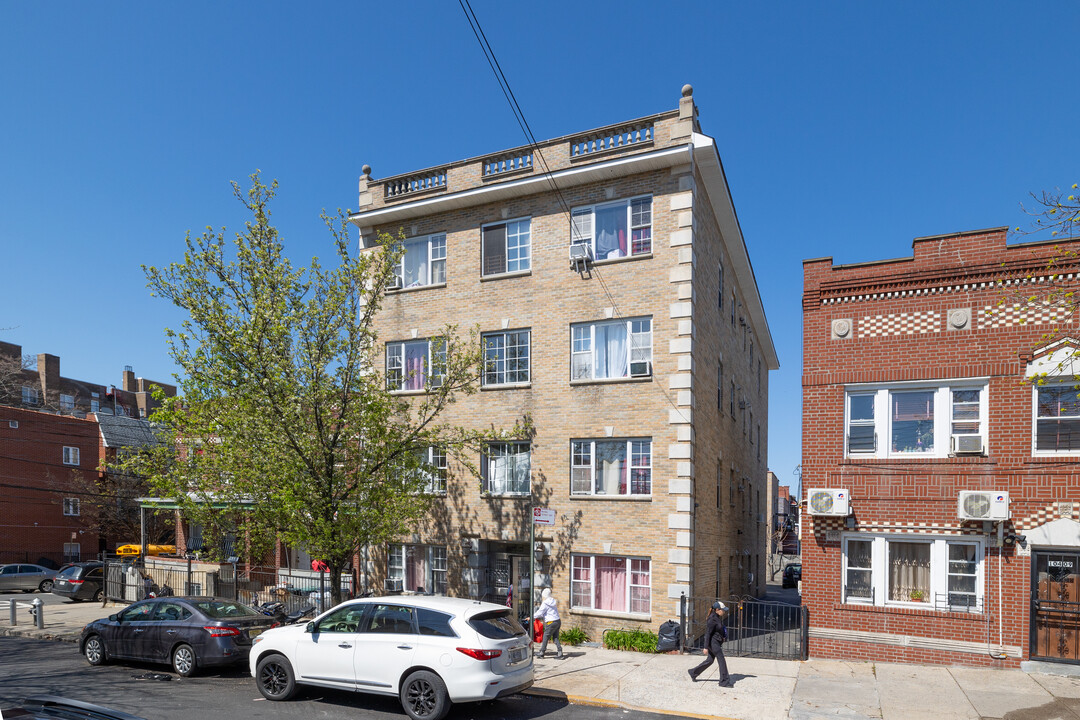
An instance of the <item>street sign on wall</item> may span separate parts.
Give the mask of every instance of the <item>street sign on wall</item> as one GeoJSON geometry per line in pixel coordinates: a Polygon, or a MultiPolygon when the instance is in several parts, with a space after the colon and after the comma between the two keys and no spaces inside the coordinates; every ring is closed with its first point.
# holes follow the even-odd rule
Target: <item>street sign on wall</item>
{"type": "Polygon", "coordinates": [[[556,523],[556,512],[551,509],[537,507],[533,507],[533,520],[536,525],[554,526],[556,523]]]}

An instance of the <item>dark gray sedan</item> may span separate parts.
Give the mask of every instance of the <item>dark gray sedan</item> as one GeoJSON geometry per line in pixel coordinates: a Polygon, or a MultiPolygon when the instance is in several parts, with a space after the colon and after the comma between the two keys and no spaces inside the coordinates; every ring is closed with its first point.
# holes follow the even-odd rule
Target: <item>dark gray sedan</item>
{"type": "Polygon", "coordinates": [[[21,590],[25,592],[30,592],[37,590],[48,593],[52,587],[55,571],[35,564],[20,563],[0,566],[0,591],[8,591],[21,590]]]}
{"type": "Polygon", "coordinates": [[[166,597],[146,600],[132,605],[121,612],[91,623],[84,628],[80,640],[80,650],[91,665],[98,665],[113,659],[127,659],[169,664],[181,676],[191,676],[198,668],[243,662],[247,660],[252,644],[252,639],[276,624],[275,620],[241,603],[206,597],[166,597]]]}

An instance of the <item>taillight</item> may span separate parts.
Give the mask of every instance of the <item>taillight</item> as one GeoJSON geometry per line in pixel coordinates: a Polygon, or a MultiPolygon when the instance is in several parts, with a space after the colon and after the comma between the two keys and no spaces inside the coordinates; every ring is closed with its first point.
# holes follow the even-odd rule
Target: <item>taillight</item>
{"type": "Polygon", "coordinates": [[[239,629],[229,626],[204,626],[204,629],[213,637],[222,637],[239,636],[241,633],[239,629]]]}
{"type": "Polygon", "coordinates": [[[72,584],[79,585],[84,583],[84,580],[69,580],[69,583],[72,584]]]}
{"type": "Polygon", "coordinates": [[[502,652],[501,650],[490,650],[466,648],[459,647],[455,648],[460,652],[478,660],[489,660],[500,656],[502,652]]]}

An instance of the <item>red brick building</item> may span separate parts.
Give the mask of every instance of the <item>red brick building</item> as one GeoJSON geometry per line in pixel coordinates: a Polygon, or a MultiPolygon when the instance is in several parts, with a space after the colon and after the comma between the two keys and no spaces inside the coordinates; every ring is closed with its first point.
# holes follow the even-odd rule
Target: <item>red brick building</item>
{"type": "MultiPolygon", "coordinates": [[[[1014,666],[1027,659],[1080,662],[1080,585],[1077,574],[1080,563],[1080,406],[1072,372],[1060,373],[1059,361],[1071,351],[1066,341],[1046,342],[1043,334],[1072,320],[1066,309],[1039,300],[1048,284],[1047,262],[1061,250],[1050,242],[1006,246],[1006,228],[915,239],[913,257],[837,266],[828,257],[804,262],[803,487],[803,598],[810,611],[810,655],[890,661],[1014,666]],[[1045,384],[1023,382],[1042,371],[1050,372],[1045,384]]],[[[1076,267],[1065,267],[1065,282],[1074,282],[1076,267]]]]}

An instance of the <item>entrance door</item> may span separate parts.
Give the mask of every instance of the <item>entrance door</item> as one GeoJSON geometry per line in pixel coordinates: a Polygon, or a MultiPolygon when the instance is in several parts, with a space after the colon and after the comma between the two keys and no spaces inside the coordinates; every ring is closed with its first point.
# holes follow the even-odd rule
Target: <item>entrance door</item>
{"type": "Polygon", "coordinates": [[[1080,553],[1034,552],[1032,564],[1032,608],[1031,613],[1032,657],[1052,661],[1080,663],[1080,553]]]}

